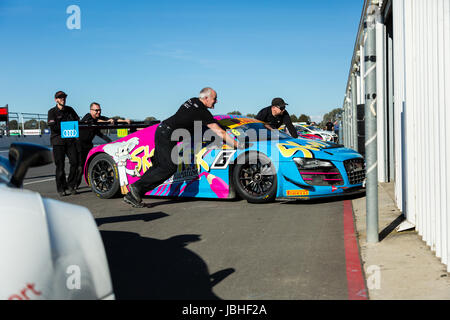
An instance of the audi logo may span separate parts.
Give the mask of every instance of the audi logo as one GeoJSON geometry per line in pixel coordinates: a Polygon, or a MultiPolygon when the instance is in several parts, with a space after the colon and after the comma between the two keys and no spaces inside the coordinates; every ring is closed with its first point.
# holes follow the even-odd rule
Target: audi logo
{"type": "Polygon", "coordinates": [[[69,138],[73,138],[78,136],[78,134],[77,130],[73,129],[67,129],[69,130],[64,130],[63,132],[63,136],[69,138]]]}

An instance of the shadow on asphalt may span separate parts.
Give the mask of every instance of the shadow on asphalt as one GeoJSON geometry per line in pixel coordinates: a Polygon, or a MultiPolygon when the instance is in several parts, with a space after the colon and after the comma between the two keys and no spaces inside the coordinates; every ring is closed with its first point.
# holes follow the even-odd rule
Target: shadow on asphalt
{"type": "Polygon", "coordinates": [[[190,243],[202,240],[199,235],[180,235],[164,240],[142,237],[138,233],[110,231],[100,231],[103,240],[108,260],[115,295],[117,299],[186,300],[219,300],[220,298],[213,293],[212,287],[236,271],[231,268],[222,270],[210,275],[206,264],[197,254],[185,248],[190,243]]]}
{"type": "Polygon", "coordinates": [[[156,213],[141,214],[131,215],[117,216],[101,218],[96,218],[95,220],[97,224],[98,227],[104,224],[115,223],[125,222],[130,221],[136,221],[141,220],[145,222],[147,222],[161,218],[163,218],[169,216],[168,214],[161,212],[154,212],[156,213]]]}
{"type": "Polygon", "coordinates": [[[393,221],[379,233],[379,241],[382,241],[404,221],[406,220],[405,216],[402,214],[401,214],[393,221]]]}

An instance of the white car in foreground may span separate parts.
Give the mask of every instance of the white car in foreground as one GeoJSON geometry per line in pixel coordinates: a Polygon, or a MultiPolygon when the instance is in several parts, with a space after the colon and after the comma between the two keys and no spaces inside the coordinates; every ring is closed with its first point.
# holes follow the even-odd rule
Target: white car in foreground
{"type": "Polygon", "coordinates": [[[52,152],[47,148],[36,145],[16,143],[10,146],[9,159],[0,156],[0,299],[7,300],[66,299],[115,299],[105,251],[102,240],[93,216],[87,208],[50,199],[42,198],[39,193],[21,189],[22,183],[28,168],[45,165],[52,162],[52,152]]]}

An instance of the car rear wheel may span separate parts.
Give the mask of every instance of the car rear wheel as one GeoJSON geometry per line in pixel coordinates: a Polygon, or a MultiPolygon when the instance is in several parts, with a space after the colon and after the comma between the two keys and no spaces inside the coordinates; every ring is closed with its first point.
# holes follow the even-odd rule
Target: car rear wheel
{"type": "Polygon", "coordinates": [[[239,196],[251,203],[265,203],[273,201],[275,199],[277,191],[277,177],[275,168],[269,158],[263,154],[259,153],[246,154],[245,159],[242,158],[238,159],[233,171],[233,179],[235,188],[239,196]]]}
{"type": "Polygon", "coordinates": [[[90,163],[88,169],[88,178],[89,184],[94,192],[98,197],[106,199],[115,197],[117,195],[120,188],[120,184],[118,174],[117,166],[113,159],[108,155],[103,153],[94,157],[94,158],[90,163]]]}

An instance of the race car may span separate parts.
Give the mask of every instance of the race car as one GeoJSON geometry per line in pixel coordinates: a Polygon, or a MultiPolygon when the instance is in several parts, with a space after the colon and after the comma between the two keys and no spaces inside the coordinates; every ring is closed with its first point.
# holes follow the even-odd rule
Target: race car
{"type": "Polygon", "coordinates": [[[295,124],[294,125],[298,131],[302,131],[302,134],[309,134],[319,136],[323,141],[332,142],[337,142],[338,140],[338,136],[334,132],[330,131],[323,130],[314,126],[309,125],[305,125],[295,124]]]}
{"type": "MultiPolygon", "coordinates": [[[[307,199],[351,194],[355,192],[363,192],[363,182],[365,178],[365,166],[363,157],[355,151],[336,144],[301,138],[296,139],[278,130],[273,130],[267,124],[255,119],[232,115],[214,116],[218,123],[232,136],[245,144],[245,148],[233,149],[211,137],[207,130],[200,132],[201,144],[196,146],[188,139],[184,139],[173,154],[177,155],[178,170],[172,177],[154,189],[147,192],[146,196],[167,197],[186,197],[228,199],[238,196],[252,203],[264,203],[276,200],[307,199]]],[[[110,198],[128,192],[128,185],[138,180],[152,165],[152,156],[155,150],[154,137],[158,123],[113,142],[93,148],[88,155],[84,168],[85,180],[99,198],[110,198]]]]}
{"type": "Polygon", "coordinates": [[[9,151],[9,159],[0,156],[0,201],[1,205],[0,216],[0,300],[30,300],[103,299],[108,300],[115,299],[108,265],[102,240],[96,224],[89,210],[84,207],[41,197],[39,193],[21,189],[28,167],[47,165],[54,160],[50,149],[37,145],[13,143],[9,151]]]}

